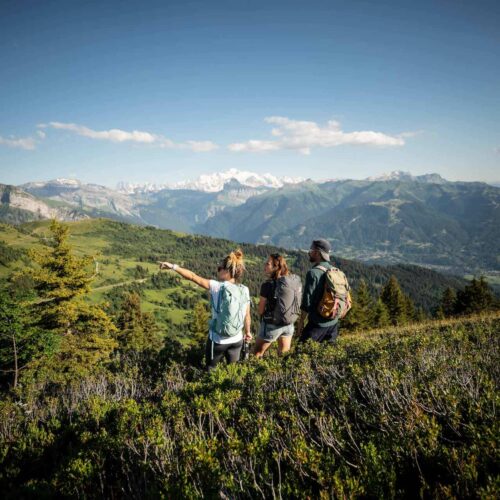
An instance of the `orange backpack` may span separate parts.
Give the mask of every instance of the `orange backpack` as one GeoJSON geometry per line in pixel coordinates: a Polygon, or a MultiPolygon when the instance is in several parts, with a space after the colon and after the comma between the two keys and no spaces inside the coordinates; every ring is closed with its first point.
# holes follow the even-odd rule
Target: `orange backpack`
{"type": "Polygon", "coordinates": [[[352,300],[350,292],[350,287],[347,279],[344,273],[339,269],[335,267],[328,269],[322,266],[316,267],[326,273],[324,290],[323,295],[318,305],[318,313],[325,319],[343,319],[352,306],[352,300]]]}

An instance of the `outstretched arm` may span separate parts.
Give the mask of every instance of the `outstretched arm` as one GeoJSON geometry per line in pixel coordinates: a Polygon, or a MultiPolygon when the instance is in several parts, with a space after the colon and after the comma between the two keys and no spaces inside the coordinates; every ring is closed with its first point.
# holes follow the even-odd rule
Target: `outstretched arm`
{"type": "Polygon", "coordinates": [[[170,269],[175,271],[184,278],[191,281],[195,283],[206,290],[210,289],[209,280],[201,277],[197,275],[193,272],[187,269],[181,267],[175,264],[172,264],[168,262],[159,262],[160,266],[160,269],[170,269]]]}

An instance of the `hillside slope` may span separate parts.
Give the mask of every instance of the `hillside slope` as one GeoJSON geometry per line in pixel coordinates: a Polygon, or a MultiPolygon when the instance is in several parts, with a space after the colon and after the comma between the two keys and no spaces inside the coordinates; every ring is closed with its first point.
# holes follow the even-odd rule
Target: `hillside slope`
{"type": "MultiPolygon", "coordinates": [[[[191,269],[201,275],[215,278],[217,265],[220,258],[238,245],[234,242],[202,236],[187,235],[159,229],[139,226],[102,219],[91,219],[69,223],[71,242],[78,253],[94,255],[98,263],[98,273],[92,287],[97,288],[137,278],[148,277],[147,287],[158,270],[157,261],[168,259],[191,269]]],[[[409,294],[416,304],[428,311],[435,307],[446,287],[463,288],[465,281],[452,276],[444,275],[428,269],[409,265],[394,265],[390,266],[368,265],[356,261],[334,258],[335,262],[345,271],[354,288],[362,278],[368,283],[373,293],[378,291],[391,275],[395,275],[405,293],[409,294]]],[[[293,270],[304,278],[310,264],[305,253],[297,251],[287,251],[278,247],[260,245],[242,244],[246,256],[247,272],[244,279],[254,297],[258,296],[261,282],[265,279],[262,271],[265,258],[271,253],[278,252],[285,254],[293,270]]],[[[0,239],[4,244],[2,248],[25,252],[29,247],[46,244],[49,222],[41,221],[23,225],[19,228],[7,225],[0,225],[0,239]]],[[[145,291],[145,306],[147,310],[155,310],[160,314],[171,308],[179,310],[177,306],[165,299],[165,294],[155,286],[155,291],[145,291]]],[[[179,289],[194,298],[203,296],[200,291],[183,281],[182,285],[170,283],[166,289],[173,293],[174,289],[179,289]]],[[[6,276],[13,270],[27,264],[12,257],[4,265],[0,265],[0,276],[6,276]]],[[[96,300],[102,297],[102,292],[95,291],[96,300]]],[[[179,313],[173,313],[180,321],[179,313]]]]}
{"type": "Polygon", "coordinates": [[[219,368],[207,375],[168,360],[148,377],[140,372],[91,376],[68,389],[42,394],[39,398],[22,401],[6,398],[0,404],[0,467],[0,486],[7,498],[21,498],[32,495],[49,497],[214,498],[444,498],[499,498],[498,454],[500,431],[496,410],[498,406],[500,317],[496,316],[460,320],[340,338],[336,346],[312,345],[298,348],[285,358],[271,357],[219,368]]]}
{"type": "Polygon", "coordinates": [[[231,236],[242,241],[280,245],[289,248],[307,248],[311,240],[320,235],[330,240],[338,254],[371,262],[405,262],[434,267],[458,273],[473,273],[482,270],[500,271],[498,251],[500,247],[500,189],[481,183],[446,182],[437,184],[402,180],[372,181],[357,181],[347,180],[321,184],[307,183],[287,187],[252,198],[240,206],[227,209],[196,229],[202,233],[222,237],[231,236]]]}

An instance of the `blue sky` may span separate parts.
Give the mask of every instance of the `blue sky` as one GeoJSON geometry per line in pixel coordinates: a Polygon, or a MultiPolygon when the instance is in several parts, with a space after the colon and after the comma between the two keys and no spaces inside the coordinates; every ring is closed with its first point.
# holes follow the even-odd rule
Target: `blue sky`
{"type": "Polygon", "coordinates": [[[498,2],[434,1],[430,2],[380,1],[216,1],[104,2],[0,0],[0,182],[16,184],[59,177],[71,177],[112,186],[118,181],[173,182],[231,168],[292,176],[320,178],[361,178],[394,170],[408,170],[415,174],[437,172],[451,180],[500,181],[500,7],[498,2]]]}

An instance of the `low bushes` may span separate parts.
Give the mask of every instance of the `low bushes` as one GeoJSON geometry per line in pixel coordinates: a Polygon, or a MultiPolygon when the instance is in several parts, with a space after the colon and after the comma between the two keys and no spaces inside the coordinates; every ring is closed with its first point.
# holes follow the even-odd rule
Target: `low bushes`
{"type": "Polygon", "coordinates": [[[0,404],[0,488],[9,497],[39,496],[208,498],[305,497],[495,497],[499,494],[498,455],[499,424],[497,419],[499,370],[498,363],[500,319],[491,317],[368,335],[344,337],[335,346],[313,345],[298,348],[286,358],[272,357],[220,368],[209,375],[171,363],[154,379],[141,378],[140,372],[89,378],[77,385],[20,399],[5,399],[0,404]]]}

